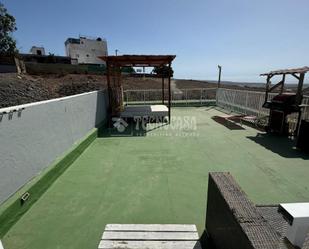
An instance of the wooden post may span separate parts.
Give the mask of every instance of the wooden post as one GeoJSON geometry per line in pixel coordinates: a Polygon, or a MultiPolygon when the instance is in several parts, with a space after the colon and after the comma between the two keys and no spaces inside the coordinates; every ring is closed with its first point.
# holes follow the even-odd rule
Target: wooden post
{"type": "Polygon", "coordinates": [[[110,68],[110,64],[107,60],[106,62],[106,66],[107,72],[106,70],[107,84],[108,93],[109,105],[109,109],[111,112],[111,93],[110,78],[110,74],[111,72],[110,68]]]}
{"type": "Polygon", "coordinates": [[[271,77],[270,75],[267,75],[266,90],[265,96],[265,100],[264,103],[266,103],[268,99],[268,94],[270,85],[270,81],[271,77]]]}
{"type": "Polygon", "coordinates": [[[299,81],[297,91],[296,100],[296,104],[297,106],[301,104],[302,100],[302,93],[304,81],[305,73],[301,73],[299,77],[299,81]]]}
{"type": "Polygon", "coordinates": [[[118,116],[122,110],[123,108],[123,90],[121,80],[121,70],[120,66],[109,61],[108,66],[107,78],[108,80],[109,98],[110,110],[111,116],[118,116]]]}
{"type": "Polygon", "coordinates": [[[162,77],[162,104],[164,105],[165,100],[164,102],[164,100],[165,96],[163,95],[165,95],[164,92],[164,74],[162,77]]]}
{"type": "Polygon", "coordinates": [[[218,83],[217,87],[220,88],[221,82],[221,74],[222,66],[218,65],[219,73],[218,79],[218,83]]]}
{"type": "MultiPolygon", "coordinates": [[[[301,105],[303,96],[303,87],[305,75],[305,73],[300,73],[299,78],[298,76],[299,81],[296,96],[296,106],[297,106],[301,105]]],[[[301,121],[302,110],[300,109],[298,113],[298,117],[297,121],[296,130],[295,129],[296,134],[294,135],[298,136],[299,132],[300,125],[301,121]]]]}
{"type": "MultiPolygon", "coordinates": [[[[112,110],[112,95],[111,90],[110,75],[111,71],[110,64],[107,60],[106,62],[106,72],[107,82],[108,96],[108,100],[109,104],[108,108],[108,112],[111,116],[112,110]]],[[[112,117],[110,116],[108,120],[108,127],[111,127],[112,125],[112,117]]]]}
{"type": "Polygon", "coordinates": [[[280,92],[281,95],[283,92],[285,83],[285,79],[286,75],[284,74],[283,74],[282,79],[281,83],[282,81],[280,92]]]}
{"type": "Polygon", "coordinates": [[[169,64],[168,68],[169,66],[168,79],[168,108],[169,120],[169,124],[171,121],[171,72],[170,74],[171,70],[171,63],[169,63],[169,64]]]}

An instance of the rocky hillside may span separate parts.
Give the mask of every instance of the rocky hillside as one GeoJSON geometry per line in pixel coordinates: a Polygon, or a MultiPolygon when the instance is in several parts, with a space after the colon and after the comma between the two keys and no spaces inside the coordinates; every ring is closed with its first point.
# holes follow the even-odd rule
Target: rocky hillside
{"type": "MultiPolygon", "coordinates": [[[[107,85],[106,77],[101,75],[74,74],[62,75],[48,75],[42,76],[24,75],[20,76],[14,73],[4,73],[0,75],[0,107],[6,107],[50,99],[77,94],[96,90],[105,89],[107,85]]],[[[155,78],[139,78],[127,76],[123,78],[123,84],[124,90],[135,89],[161,89],[161,79],[155,78]]],[[[190,80],[177,80],[177,79],[172,82],[176,85],[175,87],[179,89],[206,88],[215,88],[217,84],[204,81],[190,80]]],[[[228,85],[229,88],[240,88],[242,87],[236,86],[228,85]]],[[[167,80],[166,82],[166,88],[167,86],[167,80]]]]}

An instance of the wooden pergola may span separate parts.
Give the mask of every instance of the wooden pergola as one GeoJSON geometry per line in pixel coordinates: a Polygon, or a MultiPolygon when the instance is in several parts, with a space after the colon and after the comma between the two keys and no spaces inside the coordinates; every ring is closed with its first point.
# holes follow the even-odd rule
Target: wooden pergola
{"type": "MultiPolygon", "coordinates": [[[[267,76],[266,89],[265,99],[263,107],[272,109],[271,110],[269,118],[269,123],[272,124],[272,114],[273,112],[277,113],[281,111],[284,116],[283,120],[285,120],[287,115],[293,112],[297,112],[298,116],[296,128],[296,132],[298,135],[299,125],[300,127],[302,108],[306,107],[302,104],[303,94],[306,89],[304,89],[304,81],[306,73],[309,71],[309,67],[306,67],[290,69],[277,70],[271,71],[267,73],[260,74],[260,76],[267,76]],[[284,89],[285,85],[286,75],[290,75],[298,80],[297,88],[295,97],[295,101],[292,105],[284,107],[284,110],[277,110],[273,107],[272,102],[268,100],[269,93],[278,88],[279,88],[279,96],[283,94],[284,89]],[[275,76],[282,76],[282,79],[275,85],[271,86],[271,78],[275,76]]],[[[283,128],[281,128],[281,133],[283,128]]],[[[278,103],[278,100],[275,101],[278,103]]],[[[282,123],[284,122],[286,121],[282,121],[282,123]]],[[[273,119],[276,120],[276,118],[273,119]]],[[[276,126],[275,122],[274,123],[276,126]]]]}
{"type": "Polygon", "coordinates": [[[260,74],[260,76],[267,76],[265,102],[268,100],[268,94],[277,88],[280,87],[280,93],[282,93],[283,92],[285,83],[286,75],[291,75],[297,79],[298,81],[298,85],[296,95],[296,104],[299,105],[301,104],[302,98],[303,89],[305,74],[309,71],[309,67],[305,67],[292,69],[287,69],[271,71],[267,73],[260,74]],[[282,75],[282,80],[273,86],[271,88],[271,78],[277,75],[282,75]]]}
{"type": "MultiPolygon", "coordinates": [[[[98,57],[106,62],[107,72],[107,78],[109,97],[109,102],[112,116],[118,116],[123,110],[123,92],[121,72],[121,67],[157,67],[168,66],[171,70],[171,65],[176,56],[174,55],[123,55],[119,56],[110,56],[98,57]]],[[[171,113],[171,75],[168,75],[168,115],[170,121],[171,113]]],[[[164,86],[164,79],[165,75],[158,75],[162,77],[162,104],[165,105],[164,86]]]]}

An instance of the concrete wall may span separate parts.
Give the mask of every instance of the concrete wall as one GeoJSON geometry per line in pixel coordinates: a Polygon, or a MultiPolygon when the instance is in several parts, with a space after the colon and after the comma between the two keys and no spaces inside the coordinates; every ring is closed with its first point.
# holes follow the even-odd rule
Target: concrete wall
{"type": "Polygon", "coordinates": [[[105,120],[107,113],[107,92],[98,91],[87,93],[57,99],[34,103],[13,107],[0,109],[0,156],[1,160],[0,167],[0,205],[4,201],[30,180],[51,164],[54,160],[58,158],[71,148],[73,144],[81,139],[91,130],[105,120]]]}

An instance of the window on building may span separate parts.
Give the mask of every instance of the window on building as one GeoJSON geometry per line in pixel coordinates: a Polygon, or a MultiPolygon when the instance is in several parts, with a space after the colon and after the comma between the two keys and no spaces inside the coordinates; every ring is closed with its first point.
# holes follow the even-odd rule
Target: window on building
{"type": "Polygon", "coordinates": [[[42,51],[40,50],[35,51],[37,52],[37,55],[42,55],[42,51]]]}
{"type": "Polygon", "coordinates": [[[76,57],[79,58],[79,54],[76,54],[76,57]]]}

